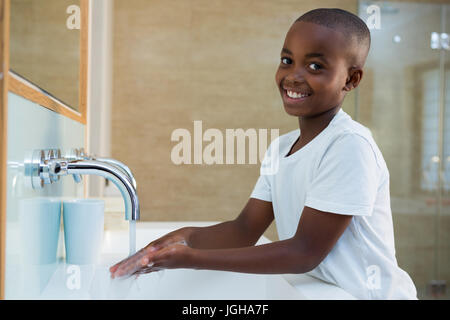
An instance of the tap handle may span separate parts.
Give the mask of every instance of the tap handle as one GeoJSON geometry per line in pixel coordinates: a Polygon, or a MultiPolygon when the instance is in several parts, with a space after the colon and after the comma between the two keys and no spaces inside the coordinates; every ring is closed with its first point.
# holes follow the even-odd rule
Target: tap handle
{"type": "Polygon", "coordinates": [[[31,157],[25,159],[24,163],[25,171],[25,176],[29,176],[31,179],[31,187],[35,189],[43,188],[47,184],[51,184],[58,181],[59,177],[52,174],[52,166],[55,160],[59,158],[61,154],[59,149],[44,149],[42,150],[34,150],[31,155],[31,157]]]}

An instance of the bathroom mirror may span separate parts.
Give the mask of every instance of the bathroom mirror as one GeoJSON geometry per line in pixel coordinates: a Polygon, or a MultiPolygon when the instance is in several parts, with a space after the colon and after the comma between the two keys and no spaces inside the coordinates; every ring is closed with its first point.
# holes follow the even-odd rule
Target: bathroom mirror
{"type": "Polygon", "coordinates": [[[17,75],[38,87],[46,93],[76,111],[80,111],[80,57],[81,53],[80,46],[80,33],[81,19],[80,0],[10,0],[10,70],[17,75]]]}

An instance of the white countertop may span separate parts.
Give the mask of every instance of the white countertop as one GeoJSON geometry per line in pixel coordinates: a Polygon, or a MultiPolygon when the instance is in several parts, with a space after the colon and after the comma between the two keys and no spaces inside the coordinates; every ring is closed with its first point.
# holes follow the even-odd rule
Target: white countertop
{"type": "MultiPolygon", "coordinates": [[[[128,229],[119,228],[105,229],[101,261],[97,266],[82,266],[78,267],[60,262],[56,270],[45,289],[39,297],[43,299],[180,299],[237,299],[257,300],[264,299],[272,300],[281,299],[317,299],[321,300],[338,299],[355,299],[342,289],[305,274],[267,275],[261,275],[208,270],[173,269],[141,276],[137,280],[121,281],[114,281],[109,278],[109,267],[127,256],[129,247],[129,236],[128,229]],[[81,287],[76,290],[68,288],[76,270],[84,277],[81,287]]],[[[184,226],[207,226],[218,222],[138,222],[136,226],[136,244],[137,250],[166,233],[184,226]]],[[[263,236],[256,245],[271,242],[263,236]]]]}

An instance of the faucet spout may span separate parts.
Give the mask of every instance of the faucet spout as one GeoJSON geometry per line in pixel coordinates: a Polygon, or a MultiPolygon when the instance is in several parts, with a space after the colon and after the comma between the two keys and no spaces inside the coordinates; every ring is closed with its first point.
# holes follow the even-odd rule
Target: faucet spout
{"type": "MultiPolygon", "coordinates": [[[[71,149],[64,158],[71,161],[80,160],[93,160],[114,165],[126,174],[134,187],[137,191],[137,184],[135,179],[131,171],[128,166],[121,162],[115,159],[102,157],[98,157],[94,155],[89,155],[85,154],[84,149],[80,148],[81,149],[71,149]]],[[[77,175],[73,175],[76,182],[80,182],[81,178],[77,175]]]]}
{"type": "Polygon", "coordinates": [[[54,174],[59,175],[65,175],[69,174],[76,175],[82,175],[84,174],[101,176],[113,182],[120,191],[124,200],[125,206],[125,220],[139,220],[140,216],[139,202],[136,190],[129,178],[130,177],[115,165],[95,160],[83,160],[65,161],[61,159],[56,159],[53,165],[50,166],[54,174]]]}
{"type": "Polygon", "coordinates": [[[123,163],[117,160],[109,158],[105,158],[93,157],[92,160],[100,161],[101,162],[110,164],[114,165],[120,169],[127,175],[133,186],[137,191],[137,184],[135,179],[131,171],[128,166],[127,166],[123,163]]]}

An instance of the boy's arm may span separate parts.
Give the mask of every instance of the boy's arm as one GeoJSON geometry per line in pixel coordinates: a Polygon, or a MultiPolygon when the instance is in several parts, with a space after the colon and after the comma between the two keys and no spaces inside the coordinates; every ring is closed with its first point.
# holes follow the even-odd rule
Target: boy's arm
{"type": "Polygon", "coordinates": [[[170,247],[172,252],[176,245],[181,243],[186,242],[190,248],[201,249],[217,249],[253,246],[274,219],[272,203],[258,199],[250,198],[244,208],[236,219],[229,221],[206,227],[186,227],[173,231],[158,239],[152,242],[132,256],[121,261],[110,268],[111,277],[121,276],[132,273],[145,267],[147,263],[142,263],[141,259],[152,257],[155,251],[162,253],[166,247],[170,247]]]}
{"type": "Polygon", "coordinates": [[[232,221],[228,221],[211,226],[193,228],[187,239],[190,247],[200,249],[209,249],[232,248],[251,246],[255,244],[272,222],[274,218],[272,203],[254,198],[250,198],[238,217],[232,221]]]}
{"type": "MultiPolygon", "coordinates": [[[[350,223],[352,216],[324,212],[305,206],[295,235],[289,239],[258,246],[227,249],[194,249],[180,245],[169,246],[153,253],[146,257],[144,263],[152,263],[151,268],[183,268],[206,269],[251,273],[303,273],[314,269],[327,255],[350,223]]],[[[152,270],[147,268],[147,272],[152,270]]]]}

